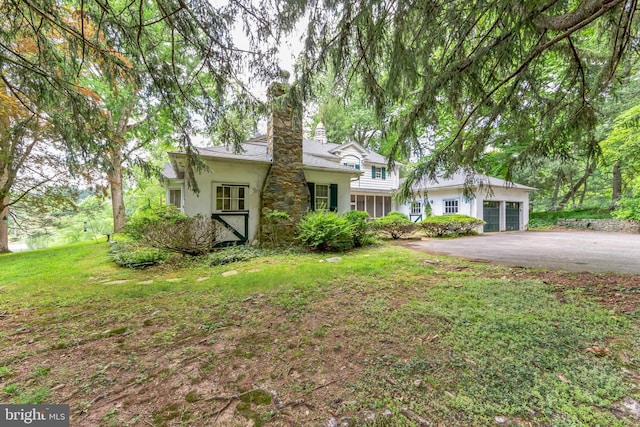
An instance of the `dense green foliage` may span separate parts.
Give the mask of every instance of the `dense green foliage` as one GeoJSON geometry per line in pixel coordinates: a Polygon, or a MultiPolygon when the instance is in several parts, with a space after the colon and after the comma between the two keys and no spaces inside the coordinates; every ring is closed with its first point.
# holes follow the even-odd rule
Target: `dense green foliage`
{"type": "Polygon", "coordinates": [[[399,239],[417,230],[417,224],[410,220],[407,215],[400,212],[391,212],[382,218],[378,218],[372,223],[372,227],[379,232],[393,239],[399,239]]]}
{"type": "Polygon", "coordinates": [[[146,231],[163,223],[175,223],[181,220],[187,219],[188,217],[172,205],[144,208],[139,210],[134,213],[127,223],[125,231],[132,239],[138,241],[143,239],[146,231]]]}
{"type": "Polygon", "coordinates": [[[613,214],[614,217],[621,219],[628,219],[633,220],[640,221],[640,196],[635,198],[631,198],[623,199],[619,202],[619,207],[613,214]]]}
{"type": "Polygon", "coordinates": [[[353,247],[360,247],[372,243],[373,239],[371,227],[368,221],[369,216],[367,212],[354,210],[355,211],[350,211],[344,214],[344,218],[352,224],[353,242],[353,247]]]}
{"type": "Polygon", "coordinates": [[[353,223],[343,216],[331,211],[325,210],[315,210],[307,213],[297,225],[297,237],[301,244],[310,249],[320,251],[343,251],[352,248],[354,244],[354,227],[353,223]]]}
{"type": "Polygon", "coordinates": [[[427,235],[432,236],[439,237],[447,235],[457,236],[460,235],[468,235],[477,231],[478,227],[485,224],[484,221],[470,216],[458,214],[449,214],[451,215],[431,216],[418,223],[418,225],[427,235]]]}

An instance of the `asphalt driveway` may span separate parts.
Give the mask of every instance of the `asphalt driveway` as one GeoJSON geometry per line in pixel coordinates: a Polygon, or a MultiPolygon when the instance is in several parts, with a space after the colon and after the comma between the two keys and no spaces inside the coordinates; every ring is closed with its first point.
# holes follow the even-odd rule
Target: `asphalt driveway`
{"type": "Polygon", "coordinates": [[[552,231],[534,232],[515,232],[491,233],[453,239],[431,239],[407,242],[406,246],[417,250],[488,261],[513,266],[536,267],[554,270],[561,270],[575,272],[608,272],[640,274],[640,234],[613,233],[586,231],[552,231]]]}

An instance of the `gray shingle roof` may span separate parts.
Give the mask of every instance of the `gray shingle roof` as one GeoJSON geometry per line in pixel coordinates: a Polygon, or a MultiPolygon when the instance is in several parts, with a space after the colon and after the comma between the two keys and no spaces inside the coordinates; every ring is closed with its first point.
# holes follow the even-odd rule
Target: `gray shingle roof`
{"type": "Polygon", "coordinates": [[[169,162],[167,162],[163,164],[162,176],[168,179],[175,179],[179,178],[173,167],[169,162]]]}
{"type": "Polygon", "coordinates": [[[450,188],[462,188],[466,185],[478,187],[478,186],[512,188],[530,191],[535,191],[535,188],[511,182],[481,174],[468,174],[463,171],[459,171],[447,178],[439,178],[434,181],[429,180],[425,180],[414,185],[414,190],[419,191],[450,188]]]}
{"type": "Polygon", "coordinates": [[[223,158],[270,163],[270,158],[269,160],[266,154],[266,144],[249,142],[241,144],[242,151],[238,153],[234,153],[232,147],[223,146],[205,147],[201,147],[197,148],[199,154],[204,157],[208,157],[223,158]]]}
{"type": "MultiPolygon", "coordinates": [[[[271,159],[267,155],[267,150],[266,137],[262,136],[258,136],[249,140],[241,145],[241,152],[235,153],[231,147],[224,146],[202,147],[197,148],[199,155],[205,158],[210,158],[229,159],[243,161],[265,163],[271,163],[271,159]]],[[[304,167],[314,169],[331,170],[336,172],[340,172],[354,174],[360,174],[362,173],[340,163],[340,157],[329,152],[330,149],[339,146],[336,144],[321,144],[317,141],[303,140],[303,163],[304,167]]],[[[171,165],[166,164],[162,174],[167,178],[174,179],[179,177],[171,165]]],[[[170,152],[169,155],[182,154],[182,152],[170,152]]]]}

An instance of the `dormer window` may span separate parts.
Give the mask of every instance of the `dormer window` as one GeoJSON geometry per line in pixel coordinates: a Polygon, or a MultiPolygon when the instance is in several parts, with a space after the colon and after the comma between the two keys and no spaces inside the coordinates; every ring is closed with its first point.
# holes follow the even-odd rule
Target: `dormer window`
{"type": "Polygon", "coordinates": [[[371,175],[372,179],[381,179],[385,180],[386,178],[386,168],[384,167],[378,167],[372,166],[371,169],[371,175]]]}
{"type": "Polygon", "coordinates": [[[345,156],[342,160],[342,164],[345,166],[358,170],[360,170],[360,159],[355,156],[351,155],[347,156],[345,156]]]}
{"type": "Polygon", "coordinates": [[[353,169],[360,170],[360,163],[347,162],[343,162],[343,165],[349,167],[353,169]]]}

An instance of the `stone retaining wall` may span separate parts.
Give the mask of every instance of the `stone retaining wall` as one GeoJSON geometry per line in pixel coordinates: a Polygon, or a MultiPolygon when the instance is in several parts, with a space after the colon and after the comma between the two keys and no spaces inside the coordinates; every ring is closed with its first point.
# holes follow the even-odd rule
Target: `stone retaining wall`
{"type": "Polygon", "coordinates": [[[562,219],[557,222],[558,226],[574,229],[585,229],[597,231],[616,232],[640,233],[640,222],[638,221],[613,219],[562,219]]]}

